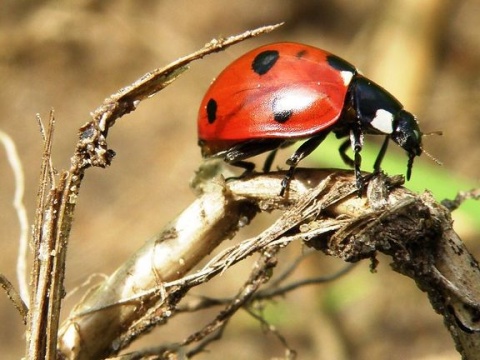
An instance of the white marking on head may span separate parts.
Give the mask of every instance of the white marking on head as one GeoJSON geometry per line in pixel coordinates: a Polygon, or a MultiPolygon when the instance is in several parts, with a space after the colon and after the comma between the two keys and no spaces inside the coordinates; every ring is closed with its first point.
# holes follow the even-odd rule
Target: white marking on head
{"type": "Polygon", "coordinates": [[[394,117],[392,113],[383,109],[378,109],[376,112],[375,116],[372,120],[371,122],[371,126],[376,129],[383,133],[388,134],[394,133],[393,132],[393,119],[394,117]]]}
{"type": "Polygon", "coordinates": [[[342,79],[345,86],[347,86],[350,84],[352,77],[353,79],[354,73],[350,71],[349,71],[340,71],[340,75],[342,79]]]}

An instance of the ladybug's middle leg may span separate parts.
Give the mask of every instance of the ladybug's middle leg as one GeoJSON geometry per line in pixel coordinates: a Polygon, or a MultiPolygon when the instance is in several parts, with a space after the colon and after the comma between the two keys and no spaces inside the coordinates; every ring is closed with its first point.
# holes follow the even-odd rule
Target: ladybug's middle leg
{"type": "Polygon", "coordinates": [[[343,142],[339,148],[339,152],[342,159],[345,164],[353,168],[355,165],[354,160],[349,157],[346,153],[346,152],[351,146],[351,142],[349,138],[343,142]]]}
{"type": "Polygon", "coordinates": [[[304,142],[294,153],[286,162],[290,167],[288,171],[284,177],[281,184],[281,190],[279,195],[283,196],[290,183],[293,176],[296,168],[299,162],[308,155],[319,146],[321,142],[325,139],[329,132],[325,131],[320,133],[304,142]]]}
{"type": "Polygon", "coordinates": [[[270,172],[271,166],[274,160],[277,153],[278,149],[274,149],[276,150],[272,150],[268,155],[265,161],[262,169],[264,173],[266,173],[270,172]]]}
{"type": "Polygon", "coordinates": [[[364,180],[361,174],[361,165],[362,159],[360,153],[363,147],[363,134],[360,128],[355,128],[350,130],[350,138],[349,140],[351,144],[354,153],[354,157],[353,161],[354,165],[354,170],[356,181],[356,188],[357,186],[359,196],[361,196],[364,184],[364,180]]]}
{"type": "Polygon", "coordinates": [[[292,145],[295,142],[293,141],[285,141],[276,149],[271,151],[268,155],[264,163],[263,170],[264,173],[266,173],[270,172],[271,168],[271,164],[272,165],[276,155],[278,151],[278,149],[282,149],[292,145]]]}
{"type": "Polygon", "coordinates": [[[355,169],[354,170],[356,181],[356,186],[358,190],[358,194],[360,197],[362,192],[363,186],[365,179],[361,175],[360,169],[361,161],[360,150],[357,146],[357,152],[355,152],[355,159],[351,159],[346,153],[349,147],[356,148],[352,146],[352,142],[349,137],[346,141],[341,144],[339,151],[341,157],[345,164],[355,169]]]}

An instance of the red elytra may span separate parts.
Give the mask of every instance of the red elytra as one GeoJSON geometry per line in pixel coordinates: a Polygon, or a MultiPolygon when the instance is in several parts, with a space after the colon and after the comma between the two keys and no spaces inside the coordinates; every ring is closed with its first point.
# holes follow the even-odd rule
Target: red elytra
{"type": "MultiPolygon", "coordinates": [[[[252,64],[257,56],[265,51],[265,47],[258,48],[242,56],[224,70],[212,84],[202,102],[199,117],[199,138],[213,144],[217,141],[226,140],[243,140],[268,137],[307,137],[333,124],[338,118],[342,110],[347,88],[339,72],[334,70],[326,61],[328,52],[303,45],[300,50],[297,44],[289,43],[281,45],[281,55],[274,65],[276,71],[268,71],[264,74],[255,72],[252,64]],[[292,103],[283,105],[296,107],[295,116],[285,122],[271,121],[273,114],[281,111],[282,99],[292,103]],[[216,100],[217,108],[214,121],[209,121],[207,112],[204,110],[211,99],[216,100]]],[[[267,45],[267,49],[273,48],[267,45]]]]}
{"type": "Polygon", "coordinates": [[[379,85],[359,74],[356,68],[346,61],[324,50],[298,43],[278,43],[264,46],[251,51],[236,60],[225,69],[210,86],[201,104],[198,117],[198,129],[199,143],[204,157],[220,157],[231,164],[252,171],[255,165],[243,160],[267,151],[272,151],[272,155],[267,160],[263,170],[268,171],[276,150],[301,139],[309,139],[286,161],[290,168],[282,183],[281,196],[285,192],[298,162],[308,155],[324,140],[328,133],[333,132],[339,137],[349,137],[340,148],[342,159],[349,165],[354,167],[357,178],[357,188],[361,189],[364,183],[360,173],[360,152],[363,145],[363,134],[378,134],[387,136],[375,163],[375,170],[379,170],[390,138],[407,151],[409,158],[407,173],[409,179],[414,157],[421,154],[421,134],[414,116],[403,109],[401,103],[379,85]],[[351,144],[355,155],[354,161],[344,153],[351,144]]]}

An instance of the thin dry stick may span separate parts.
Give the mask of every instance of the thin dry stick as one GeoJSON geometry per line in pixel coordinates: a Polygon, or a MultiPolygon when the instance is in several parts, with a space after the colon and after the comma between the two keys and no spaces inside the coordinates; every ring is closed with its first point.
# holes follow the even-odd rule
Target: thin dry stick
{"type": "MultiPolygon", "coordinates": [[[[184,346],[203,340],[213,333],[224,327],[231,317],[242,307],[250,301],[261,285],[269,279],[269,272],[276,266],[277,262],[275,256],[279,249],[278,247],[270,247],[263,252],[259,260],[254,264],[253,269],[248,280],[239,292],[237,296],[232,300],[224,310],[220,312],[214,320],[208,324],[201,330],[191,335],[180,344],[184,346]]],[[[200,348],[188,353],[189,356],[192,356],[204,348],[200,348]]]]}
{"type": "Polygon", "coordinates": [[[296,359],[297,354],[295,350],[289,346],[287,339],[276,329],[276,327],[267,322],[264,317],[254,312],[250,309],[247,309],[247,312],[258,321],[260,322],[267,332],[272,333],[275,337],[283,346],[285,350],[285,355],[284,360],[292,360],[296,359]]]}
{"type": "Polygon", "coordinates": [[[449,211],[453,211],[460,207],[463,202],[470,199],[476,200],[480,200],[480,189],[471,189],[473,190],[459,192],[456,197],[452,200],[446,199],[441,202],[442,205],[449,209],[449,211]]]}
{"type": "Polygon", "coordinates": [[[21,298],[19,294],[15,289],[8,279],[2,274],[0,274],[0,285],[6,292],[9,299],[10,299],[21,316],[24,323],[26,324],[28,312],[28,308],[21,298]]]}
{"type": "Polygon", "coordinates": [[[17,261],[17,278],[19,286],[19,293],[23,301],[27,304],[29,303],[29,293],[27,269],[28,241],[29,234],[28,219],[27,213],[23,201],[25,183],[24,178],[24,174],[21,161],[14,142],[9,135],[2,131],[0,131],[0,141],[3,145],[15,180],[15,190],[13,204],[15,210],[19,221],[20,228],[19,245],[17,261]]]}
{"type": "MultiPolygon", "coordinates": [[[[281,285],[295,270],[306,257],[308,255],[313,254],[316,250],[312,250],[294,260],[293,264],[289,264],[289,267],[278,276],[269,281],[268,287],[265,288],[256,292],[253,300],[274,299],[275,297],[284,296],[289,292],[294,291],[302,287],[310,285],[315,285],[336,280],[346,274],[355,267],[356,264],[348,264],[342,269],[332,274],[316,277],[292,281],[292,282],[285,285],[281,285]]],[[[195,301],[183,303],[176,307],[176,312],[193,312],[221,305],[225,305],[232,302],[232,298],[216,298],[204,296],[197,296],[189,295],[194,297],[195,301]]],[[[277,243],[273,242],[270,244],[274,245],[277,243]]],[[[283,243],[286,238],[284,236],[283,243]]]]}
{"type": "Polygon", "coordinates": [[[37,196],[37,211],[35,219],[33,239],[34,251],[31,285],[30,309],[27,324],[27,347],[26,351],[28,359],[54,359],[55,349],[53,342],[56,336],[56,327],[48,316],[54,301],[60,303],[61,299],[55,298],[59,291],[53,291],[51,284],[53,278],[61,275],[52,271],[53,258],[57,255],[55,251],[56,246],[54,242],[56,213],[55,206],[59,200],[53,188],[53,184],[48,180],[54,178],[50,171],[51,151],[53,139],[54,117],[52,111],[49,121],[48,130],[46,134],[39,189],[37,196]]]}

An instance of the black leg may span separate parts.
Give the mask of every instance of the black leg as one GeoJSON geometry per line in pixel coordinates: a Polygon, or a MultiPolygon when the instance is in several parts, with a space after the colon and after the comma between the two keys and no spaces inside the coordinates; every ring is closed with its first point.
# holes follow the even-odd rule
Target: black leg
{"type": "Polygon", "coordinates": [[[374,164],[374,172],[376,173],[380,172],[381,168],[381,164],[385,155],[388,146],[389,140],[389,136],[386,136],[379,153],[374,164]]]}
{"type": "Polygon", "coordinates": [[[354,154],[354,170],[356,181],[356,186],[358,190],[358,196],[361,197],[364,184],[364,180],[362,176],[360,171],[362,158],[360,153],[363,147],[362,117],[363,110],[360,108],[361,102],[356,100],[363,98],[363,95],[359,92],[361,91],[359,86],[357,86],[359,82],[357,80],[361,78],[355,78],[351,83],[351,88],[349,92],[349,104],[354,111],[356,118],[356,123],[352,125],[350,132],[350,142],[351,142],[354,154]]]}
{"type": "Polygon", "coordinates": [[[282,149],[290,146],[296,142],[294,141],[285,140],[279,145],[277,149],[273,150],[267,157],[264,164],[263,169],[263,173],[268,173],[271,169],[271,167],[275,158],[276,154],[279,149],[282,149]]]}
{"type": "MultiPolygon", "coordinates": [[[[225,161],[233,166],[239,167],[245,169],[244,173],[238,177],[233,177],[226,180],[237,179],[247,175],[253,172],[255,168],[255,164],[244,160],[259,154],[273,150],[273,154],[286,141],[282,139],[263,139],[259,140],[254,140],[238,143],[223,153],[223,157],[225,161]]],[[[273,162],[274,154],[268,157],[266,161],[271,157],[270,164],[273,162]]]]}
{"type": "Polygon", "coordinates": [[[356,186],[359,192],[359,196],[361,196],[361,193],[363,189],[364,184],[364,180],[361,174],[361,169],[360,171],[361,165],[361,156],[359,151],[355,152],[355,156],[354,163],[355,161],[354,171],[356,179],[356,186]]]}
{"type": "Polygon", "coordinates": [[[361,164],[362,160],[360,152],[361,152],[363,145],[363,133],[358,129],[351,130],[350,141],[354,140],[353,141],[354,161],[354,170],[356,181],[356,186],[358,190],[359,196],[361,196],[364,184],[363,183],[363,179],[361,175],[361,164]]]}
{"type": "Polygon", "coordinates": [[[226,151],[221,155],[227,163],[234,164],[257,155],[264,153],[269,151],[278,149],[286,141],[283,139],[260,139],[258,140],[252,140],[238,143],[226,151]]]}
{"type": "Polygon", "coordinates": [[[287,163],[290,167],[288,171],[284,177],[282,181],[281,186],[280,196],[283,196],[289,185],[294,174],[296,168],[299,162],[307,156],[320,145],[321,142],[325,139],[329,132],[325,132],[317,135],[309,139],[302,144],[287,161],[287,163]]]}
{"type": "Polygon", "coordinates": [[[271,151],[267,157],[264,163],[263,170],[264,173],[266,173],[270,172],[271,166],[275,158],[278,149],[274,149],[276,150],[271,151]]]}
{"type": "Polygon", "coordinates": [[[346,151],[351,147],[351,143],[350,139],[348,139],[340,146],[339,151],[340,155],[345,164],[353,168],[355,164],[353,160],[346,154],[346,151]]]}
{"type": "Polygon", "coordinates": [[[255,164],[251,162],[243,161],[238,161],[230,164],[233,166],[242,168],[245,170],[243,174],[239,177],[242,177],[250,173],[252,173],[255,167],[255,164]]]}

